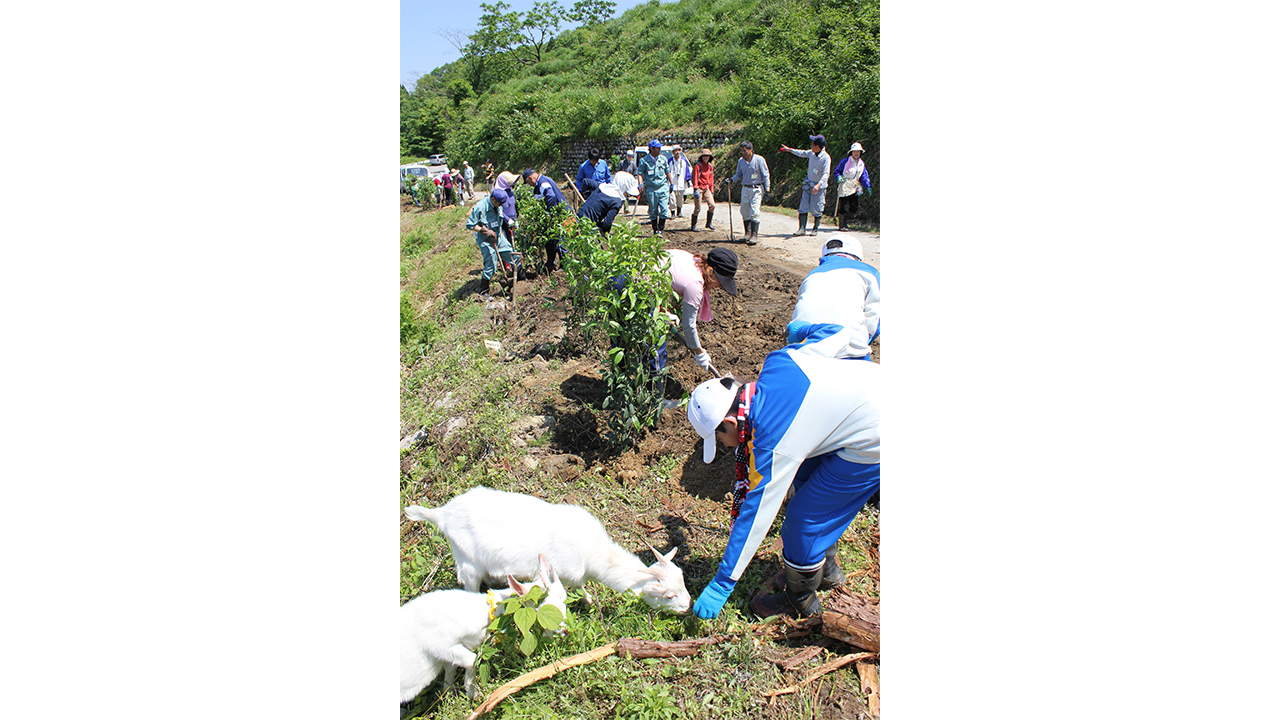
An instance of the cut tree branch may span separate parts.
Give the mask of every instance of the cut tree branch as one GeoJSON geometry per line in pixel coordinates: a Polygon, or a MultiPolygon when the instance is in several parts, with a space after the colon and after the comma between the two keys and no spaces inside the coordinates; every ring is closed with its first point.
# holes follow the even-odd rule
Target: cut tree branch
{"type": "Polygon", "coordinates": [[[808,683],[835,670],[860,660],[876,657],[876,653],[865,652],[847,655],[827,663],[819,667],[810,675],[800,682],[788,687],[762,693],[763,697],[770,698],[795,692],[808,683]]]}

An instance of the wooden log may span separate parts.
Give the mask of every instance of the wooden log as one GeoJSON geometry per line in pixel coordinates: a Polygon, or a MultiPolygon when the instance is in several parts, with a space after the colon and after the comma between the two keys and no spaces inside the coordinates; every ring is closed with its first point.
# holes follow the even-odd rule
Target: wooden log
{"type": "Polygon", "coordinates": [[[843,656],[821,666],[800,682],[788,687],[763,693],[762,696],[770,698],[795,692],[808,683],[835,670],[857,661],[875,657],[876,653],[865,652],[843,656]]]}
{"type": "Polygon", "coordinates": [[[731,635],[720,635],[690,640],[678,641],[648,641],[635,638],[624,638],[617,641],[617,652],[620,656],[636,658],[685,657],[698,654],[704,646],[722,642],[729,639],[731,635]]]}
{"type": "Polygon", "coordinates": [[[874,663],[863,661],[857,661],[855,666],[858,673],[863,693],[866,697],[869,712],[874,717],[880,717],[880,703],[878,679],[878,673],[874,663]]]}
{"type": "Polygon", "coordinates": [[[825,604],[825,610],[822,616],[823,634],[859,648],[878,653],[879,649],[880,622],[879,617],[879,599],[856,594],[844,586],[839,586],[832,591],[825,604]]]}
{"type": "Polygon", "coordinates": [[[528,672],[501,686],[493,692],[468,716],[468,720],[474,720],[489,712],[508,696],[540,680],[546,679],[567,668],[590,663],[613,654],[616,650],[617,643],[609,643],[590,651],[578,654],[528,672]]]}

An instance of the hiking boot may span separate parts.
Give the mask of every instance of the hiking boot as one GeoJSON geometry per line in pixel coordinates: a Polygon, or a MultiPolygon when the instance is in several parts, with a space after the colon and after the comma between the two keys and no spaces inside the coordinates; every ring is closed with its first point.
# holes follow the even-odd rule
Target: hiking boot
{"type": "Polygon", "coordinates": [[[784,562],[785,590],[779,593],[754,597],[751,602],[751,608],[758,616],[765,618],[780,614],[786,614],[793,617],[808,617],[822,612],[821,602],[817,596],[816,591],[822,579],[822,568],[806,571],[796,570],[784,562]]]}

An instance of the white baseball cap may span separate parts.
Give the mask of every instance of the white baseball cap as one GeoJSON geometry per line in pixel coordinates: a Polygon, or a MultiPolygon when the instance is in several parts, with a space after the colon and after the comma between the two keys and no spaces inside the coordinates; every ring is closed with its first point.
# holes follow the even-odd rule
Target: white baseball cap
{"type": "Polygon", "coordinates": [[[860,241],[853,235],[842,233],[838,233],[833,235],[822,244],[820,257],[824,257],[831,254],[840,253],[850,254],[862,261],[863,255],[862,247],[860,241]]]}
{"type": "Polygon", "coordinates": [[[699,385],[691,394],[688,404],[688,418],[691,424],[704,440],[703,457],[704,463],[710,463],[714,460],[716,452],[715,429],[725,418],[742,384],[730,377],[722,377],[708,380],[699,385]]]}

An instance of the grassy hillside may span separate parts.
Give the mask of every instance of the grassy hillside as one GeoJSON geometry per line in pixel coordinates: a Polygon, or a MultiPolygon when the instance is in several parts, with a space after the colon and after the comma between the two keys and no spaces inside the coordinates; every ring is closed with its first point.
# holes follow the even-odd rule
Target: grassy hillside
{"type": "MultiPolygon", "coordinates": [[[[561,32],[543,51],[539,62],[524,65],[509,53],[485,58],[485,72],[476,72],[480,59],[467,56],[420,79],[411,92],[402,88],[402,155],[415,158],[441,151],[455,158],[492,158],[503,168],[557,162],[560,141],[572,138],[609,138],[682,129],[701,131],[739,129],[768,155],[781,144],[804,146],[807,134],[822,133],[829,139],[833,157],[839,158],[854,140],[864,143],[875,186],[879,135],[879,0],[688,0],[660,5],[656,0],[606,22],[561,32]]],[[[780,167],[784,174],[803,172],[803,165],[789,162],[780,167]]]]}

